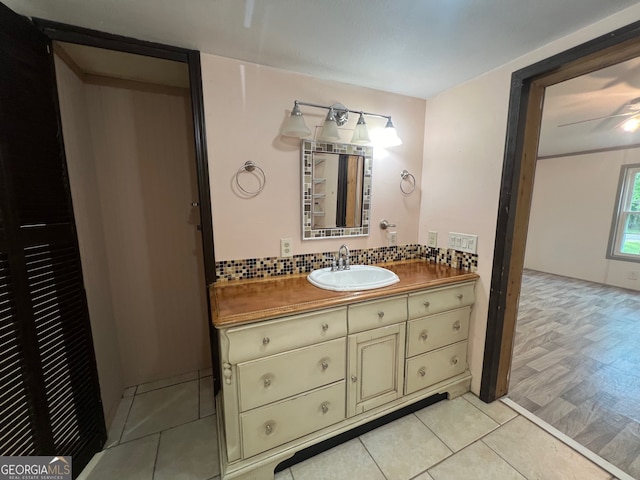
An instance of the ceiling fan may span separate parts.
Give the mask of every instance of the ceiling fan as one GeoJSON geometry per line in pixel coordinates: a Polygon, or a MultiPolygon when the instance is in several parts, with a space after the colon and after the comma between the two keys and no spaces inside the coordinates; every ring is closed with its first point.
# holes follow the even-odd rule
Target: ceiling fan
{"type": "Polygon", "coordinates": [[[619,117],[630,117],[619,125],[621,127],[627,131],[634,131],[640,127],[640,96],[627,102],[617,109],[615,114],[596,117],[557,125],[557,127],[564,127],[589,122],[593,121],[619,117]]]}

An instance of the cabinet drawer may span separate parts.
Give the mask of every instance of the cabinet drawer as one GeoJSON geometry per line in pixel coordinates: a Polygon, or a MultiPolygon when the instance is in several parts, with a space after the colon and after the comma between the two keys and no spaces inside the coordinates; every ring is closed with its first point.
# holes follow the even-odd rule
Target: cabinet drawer
{"type": "Polygon", "coordinates": [[[460,284],[409,295],[408,305],[409,319],[413,319],[473,304],[475,300],[474,291],[474,283],[460,284]]]}
{"type": "Polygon", "coordinates": [[[287,351],[293,349],[345,336],[347,332],[347,307],[342,307],[288,317],[271,321],[267,321],[241,327],[231,328],[221,333],[227,337],[229,342],[229,362],[235,364],[287,351]]]}
{"type": "Polygon", "coordinates": [[[470,314],[470,307],[462,308],[414,320],[408,321],[407,338],[407,357],[411,357],[431,350],[467,339],[470,314]]]}
{"type": "Polygon", "coordinates": [[[407,320],[407,300],[405,296],[388,299],[368,302],[349,306],[348,315],[349,333],[355,333],[393,324],[403,322],[407,320]]]}
{"type": "Polygon", "coordinates": [[[257,360],[239,364],[238,371],[239,394],[241,411],[245,411],[280,400],[284,398],[344,379],[346,368],[346,337],[257,360]]]}
{"type": "Polygon", "coordinates": [[[345,419],[345,382],[341,382],[309,392],[287,400],[240,414],[244,453],[244,458],[252,456],[345,419]]]}
{"type": "Polygon", "coordinates": [[[411,358],[406,360],[405,383],[405,395],[410,394],[446,379],[464,372],[467,368],[466,358],[467,346],[467,340],[434,351],[411,358]]]}

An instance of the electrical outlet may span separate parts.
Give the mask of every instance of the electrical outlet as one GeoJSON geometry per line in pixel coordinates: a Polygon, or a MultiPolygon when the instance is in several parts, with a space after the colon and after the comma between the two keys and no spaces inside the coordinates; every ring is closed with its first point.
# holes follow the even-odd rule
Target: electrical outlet
{"type": "Polygon", "coordinates": [[[291,238],[281,238],[280,243],[280,256],[283,257],[292,257],[293,255],[292,240],[291,238]]]}
{"type": "Polygon", "coordinates": [[[465,234],[450,232],[449,235],[449,247],[456,250],[464,252],[476,254],[477,252],[477,235],[465,234]]]}
{"type": "Polygon", "coordinates": [[[397,232],[393,231],[387,233],[388,242],[388,246],[390,247],[397,246],[397,232]]]}
{"type": "Polygon", "coordinates": [[[630,271],[628,274],[628,279],[631,280],[638,280],[638,272],[636,271],[630,271]]]}
{"type": "Polygon", "coordinates": [[[429,231],[428,234],[428,239],[427,246],[430,247],[437,248],[437,232],[433,231],[429,231]]]}

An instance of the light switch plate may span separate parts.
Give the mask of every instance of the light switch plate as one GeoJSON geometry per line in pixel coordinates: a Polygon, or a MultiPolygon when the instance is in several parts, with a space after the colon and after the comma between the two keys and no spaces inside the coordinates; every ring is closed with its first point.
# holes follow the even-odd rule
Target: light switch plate
{"type": "Polygon", "coordinates": [[[429,231],[428,234],[428,239],[427,246],[430,247],[437,248],[437,232],[433,231],[429,231]]]}
{"type": "Polygon", "coordinates": [[[459,251],[476,254],[477,252],[477,235],[449,232],[449,247],[459,251]]]}
{"type": "Polygon", "coordinates": [[[281,238],[280,243],[280,256],[283,257],[292,257],[293,255],[292,240],[291,238],[281,238]]]}

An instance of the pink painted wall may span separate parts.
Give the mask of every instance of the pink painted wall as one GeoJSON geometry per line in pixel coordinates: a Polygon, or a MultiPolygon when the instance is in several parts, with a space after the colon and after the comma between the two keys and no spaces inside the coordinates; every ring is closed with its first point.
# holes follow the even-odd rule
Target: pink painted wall
{"type": "Polygon", "coordinates": [[[552,42],[488,73],[447,91],[427,101],[425,128],[425,143],[422,185],[423,192],[419,220],[420,226],[419,241],[426,244],[428,230],[439,231],[438,246],[445,247],[448,231],[478,234],[478,272],[481,277],[476,287],[476,303],[472,311],[469,347],[469,364],[473,376],[472,391],[479,393],[486,330],[499,192],[504,153],[511,74],[515,71],[640,19],[640,5],[636,5],[563,38],[552,42]]]}
{"type": "MultiPolygon", "coordinates": [[[[406,196],[400,192],[400,173],[404,168],[420,179],[422,172],[425,108],[425,100],[329,81],[325,81],[299,74],[207,54],[201,54],[213,214],[216,261],[235,259],[280,256],[280,238],[292,238],[294,254],[337,250],[343,242],[351,248],[370,248],[388,245],[386,235],[376,225],[384,218],[397,225],[398,245],[417,243],[421,192],[419,186],[412,195],[406,196]],[[280,137],[279,130],[296,100],[328,105],[339,102],[352,109],[391,115],[404,145],[385,150],[374,148],[372,222],[372,233],[367,237],[305,241],[301,241],[300,170],[300,139],[280,137]],[[234,178],[237,171],[248,159],[256,162],[265,172],[267,180],[264,191],[254,198],[241,198],[235,193],[234,178]]],[[[327,110],[302,107],[309,129],[322,124],[327,110]]],[[[352,115],[341,134],[345,143],[350,140],[358,116],[352,115]]],[[[367,119],[370,129],[384,126],[384,119],[367,119]]],[[[245,189],[253,188],[252,177],[244,173],[241,178],[245,189]]]]}

